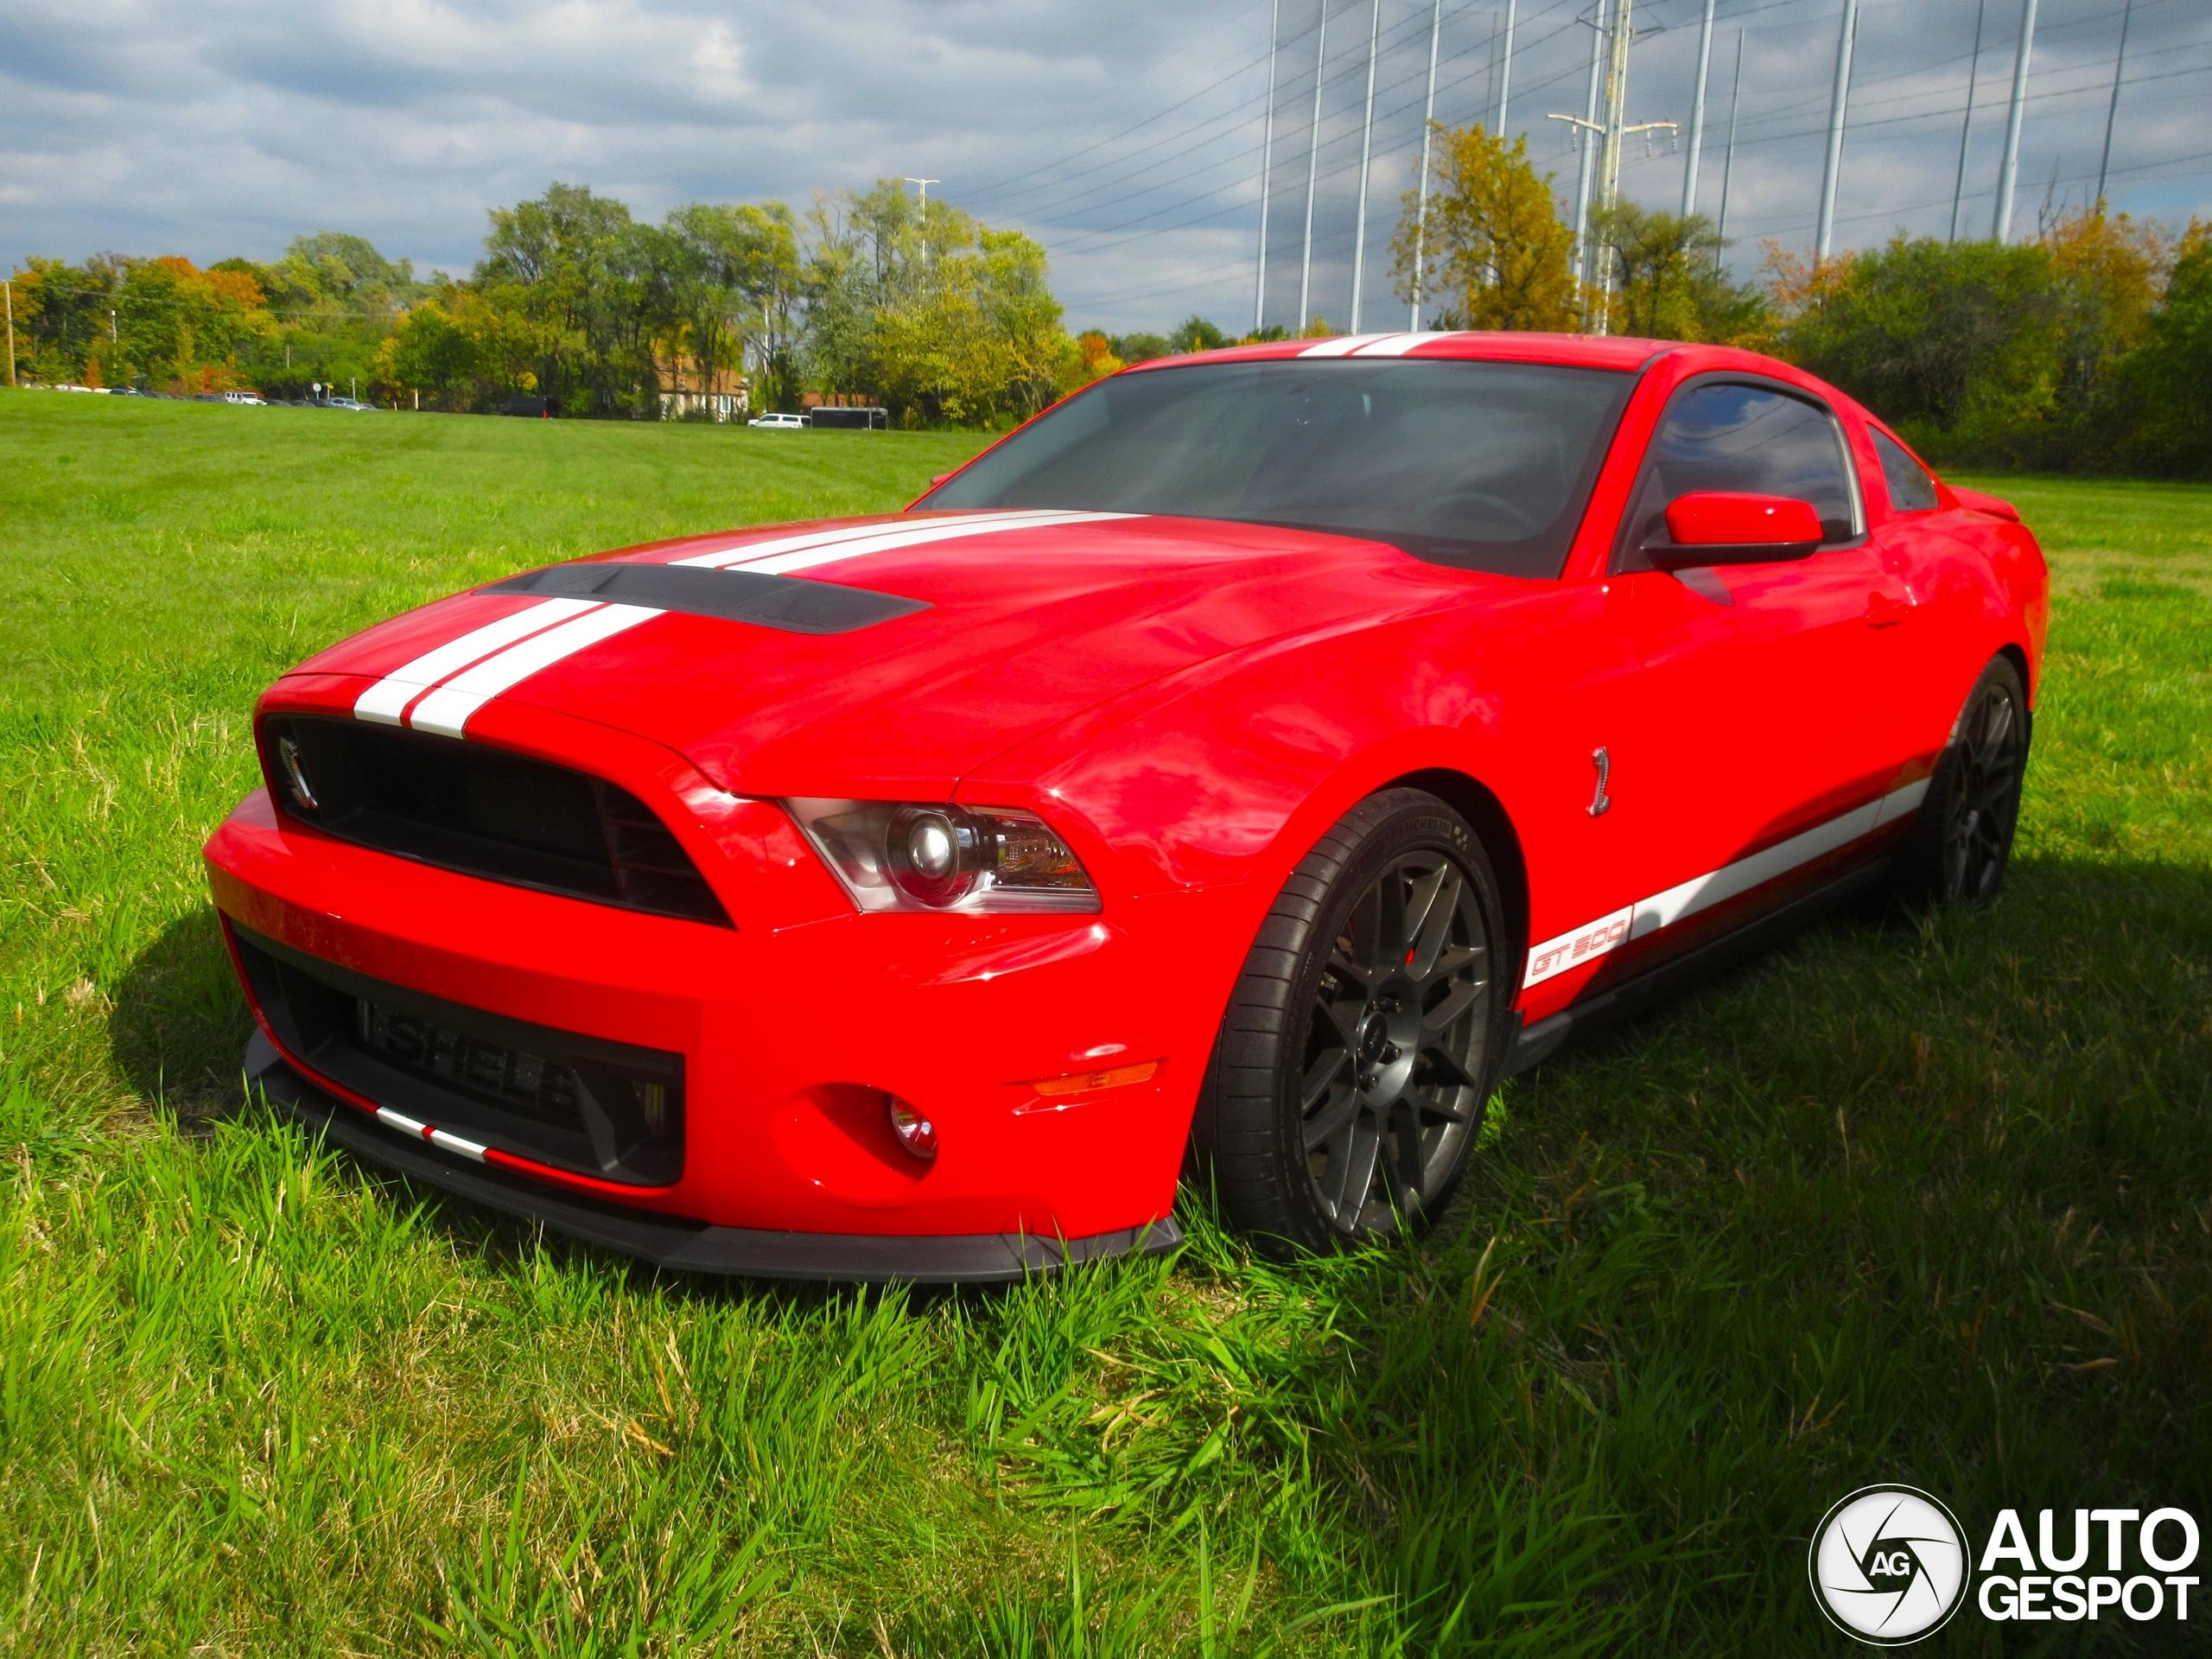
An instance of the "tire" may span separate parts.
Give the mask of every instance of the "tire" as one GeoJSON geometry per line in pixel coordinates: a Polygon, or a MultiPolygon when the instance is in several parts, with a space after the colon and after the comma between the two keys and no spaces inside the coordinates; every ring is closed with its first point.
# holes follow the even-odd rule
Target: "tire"
{"type": "Polygon", "coordinates": [[[1989,905],[2001,887],[2015,834],[2031,726],[2024,686],[2013,661],[2001,655],[1990,661],[1969,693],[1935,770],[1917,818],[1897,857],[1896,892],[1908,902],[1978,908],[1989,905]]]}
{"type": "Polygon", "coordinates": [[[1211,1185],[1228,1220],[1276,1257],[1339,1249],[1430,1224],[1450,1199],[1479,1132],[1507,1045],[1510,976],[1497,885],[1486,852],[1465,820],[1439,798],[1412,789],[1389,789],[1362,801],[1299,862],[1263,921],[1231,994],[1193,1119],[1192,1171],[1211,1185]]]}

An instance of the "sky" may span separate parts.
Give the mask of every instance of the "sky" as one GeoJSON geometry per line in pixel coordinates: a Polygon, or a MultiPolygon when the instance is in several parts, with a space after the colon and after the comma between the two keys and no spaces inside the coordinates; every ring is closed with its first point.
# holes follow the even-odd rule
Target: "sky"
{"type": "MultiPolygon", "coordinates": [[[[587,184],[652,219],[688,200],[790,200],[909,175],[995,226],[1025,229],[1042,241],[1072,326],[1165,331],[1193,313],[1240,332],[1257,316],[1262,154],[1268,154],[1265,321],[1315,315],[1350,324],[1370,61],[1375,89],[1360,322],[1402,327],[1387,245],[1419,165],[1434,0],[0,0],[0,264],[102,252],[271,259],[298,233],[349,231],[423,270],[465,272],[479,256],[487,212],[563,182],[587,184]]],[[[1950,232],[1971,79],[1974,87],[1960,200],[1962,234],[1989,235],[2024,0],[1861,0],[1834,230],[1837,248],[1950,232]]],[[[1725,222],[1738,275],[1757,271],[1764,238],[1802,251],[1813,244],[1845,0],[1715,0],[1696,208],[1725,222]]],[[[2212,207],[2212,10],[2204,0],[2133,0],[2107,188],[2112,207],[2180,226],[2212,207]]],[[[2041,214],[2094,196],[2126,0],[2039,0],[2020,142],[2012,234],[2032,235],[2041,214]]],[[[1650,208],[1681,207],[1706,0],[1634,0],[1628,120],[1679,124],[1629,145],[1623,194],[1650,208]]],[[[1583,113],[1591,58],[1590,0],[1516,0],[1503,125],[1570,199],[1580,161],[1558,113],[1583,113]]],[[[1437,39],[1436,119],[1496,125],[1506,0],[1445,0],[1437,39]]]]}

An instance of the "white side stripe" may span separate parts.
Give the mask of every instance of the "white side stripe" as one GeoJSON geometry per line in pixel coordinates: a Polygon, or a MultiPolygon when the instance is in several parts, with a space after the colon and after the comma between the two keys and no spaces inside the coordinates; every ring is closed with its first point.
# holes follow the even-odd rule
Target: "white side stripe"
{"type": "Polygon", "coordinates": [[[447,681],[417,704],[409,724],[416,728],[460,738],[467,720],[486,702],[566,657],[663,613],[657,608],[609,603],[526,639],[447,681]]]}
{"type": "Polygon", "coordinates": [[[1615,950],[1630,939],[1640,938],[1751,890],[1865,836],[1918,808],[1929,786],[1924,779],[1784,841],[1530,948],[1524,982],[1524,989],[1615,950]]]}
{"type": "Polygon", "coordinates": [[[543,601],[465,633],[391,671],[359,696],[353,710],[358,718],[393,725],[400,724],[403,710],[415,697],[443,679],[496,651],[594,607],[599,601],[566,598],[543,601]]]}

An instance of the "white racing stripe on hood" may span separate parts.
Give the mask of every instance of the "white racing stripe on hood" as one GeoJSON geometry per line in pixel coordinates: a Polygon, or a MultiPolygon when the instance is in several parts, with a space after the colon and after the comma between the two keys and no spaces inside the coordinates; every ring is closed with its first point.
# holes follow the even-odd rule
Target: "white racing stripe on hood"
{"type": "Polygon", "coordinates": [[[389,672],[361,695],[353,708],[356,718],[398,726],[407,704],[441,681],[474,663],[525,638],[596,607],[598,601],[557,598],[543,601],[467,632],[389,672]]]}
{"type": "Polygon", "coordinates": [[[845,531],[774,539],[675,562],[719,569],[740,569],[763,574],[786,574],[850,558],[977,535],[1135,516],[1128,514],[1039,509],[1007,511],[874,524],[845,531]]]}
{"type": "MultiPolygon", "coordinates": [[[[664,613],[656,607],[556,597],[474,630],[393,671],[361,695],[353,707],[356,717],[461,737],[469,719],[488,701],[589,645],[664,613]]],[[[905,520],[779,537],[674,561],[677,565],[783,575],[880,552],[986,534],[1139,517],[1131,513],[1039,509],[905,520]]]]}
{"type": "Polygon", "coordinates": [[[998,514],[984,521],[913,526],[897,535],[827,548],[795,550],[727,567],[757,574],[787,575],[850,558],[994,533],[1128,518],[1139,515],[1106,512],[1051,512],[998,514]]]}
{"type": "Polygon", "coordinates": [[[616,603],[605,605],[534,636],[454,677],[428,695],[416,706],[408,723],[415,728],[462,737],[466,722],[483,704],[533,675],[581,650],[664,613],[657,608],[616,603]]]}
{"type": "Polygon", "coordinates": [[[928,519],[901,519],[772,538],[692,556],[671,562],[676,565],[721,569],[784,553],[852,543],[910,531],[923,527],[988,523],[1003,513],[977,513],[928,519]]]}

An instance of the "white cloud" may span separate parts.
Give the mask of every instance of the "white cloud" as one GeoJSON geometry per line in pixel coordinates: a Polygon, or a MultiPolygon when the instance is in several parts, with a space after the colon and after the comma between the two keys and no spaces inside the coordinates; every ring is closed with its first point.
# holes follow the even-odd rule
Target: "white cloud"
{"type": "MultiPolygon", "coordinates": [[[[465,270],[477,255],[486,209],[538,193],[551,178],[590,184],[651,218],[686,200],[788,199],[905,174],[937,175],[947,197],[1043,239],[1074,322],[1163,328],[1194,309],[1238,326],[1250,318],[1269,0],[1125,0],[1109,5],[1009,0],[0,0],[0,260],[100,251],[271,257],[296,232],[350,229],[422,265],[465,270]]],[[[1947,230],[1974,8],[1876,1],[1863,7],[1838,233],[1847,244],[1947,230]]],[[[1730,230],[1745,238],[1810,238],[1840,0],[1720,0],[1700,203],[1717,210],[1736,29],[1749,30],[1730,230]]],[[[2200,112],[2212,73],[2212,17],[2194,0],[2137,0],[2113,180],[2119,204],[2179,219],[2212,208],[2212,162],[2174,162],[2208,144],[2200,112]]],[[[2015,226],[2031,228],[2054,170],[2076,199],[2101,149],[2117,20],[2106,0],[2044,0],[2015,226]]],[[[1332,6],[1309,307],[1342,323],[1348,302],[1370,0],[1332,6]]],[[[1366,276],[1370,323],[1395,321],[1386,247],[1416,147],[1427,55],[1428,0],[1382,0],[1366,276]]],[[[1269,315],[1288,320],[1300,287],[1317,0],[1284,0],[1268,270],[1269,315]]],[[[1589,56],[1577,0],[1520,0],[1510,124],[1569,193],[1575,163],[1548,111],[1580,111],[1589,56]]],[[[1632,119],[1687,118],[1700,0],[1643,0],[1630,96],[1632,119]]],[[[1489,100],[1494,0],[1446,4],[1437,114],[1454,124],[1481,118],[1489,100]]],[[[1969,228],[1986,232],[2012,60],[2012,4],[1989,5],[1969,181],[1969,228]]],[[[1625,169],[1630,192],[1653,206],[1678,204],[1683,156],[1663,147],[1625,169]]]]}

